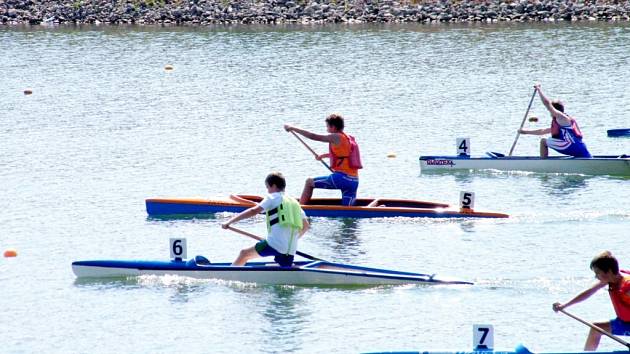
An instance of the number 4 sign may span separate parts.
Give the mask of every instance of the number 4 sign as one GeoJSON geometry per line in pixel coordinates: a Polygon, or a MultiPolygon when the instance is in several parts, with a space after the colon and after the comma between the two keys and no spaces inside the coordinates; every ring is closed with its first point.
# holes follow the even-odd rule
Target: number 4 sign
{"type": "Polygon", "coordinates": [[[187,244],[185,238],[170,238],[170,258],[177,261],[181,261],[187,258],[187,244]]]}
{"type": "Polygon", "coordinates": [[[457,151],[457,155],[462,156],[470,156],[470,139],[468,138],[457,138],[456,141],[457,151]]]}
{"type": "Polygon", "coordinates": [[[473,325],[473,344],[474,350],[494,350],[494,333],[492,325],[473,325]]]}

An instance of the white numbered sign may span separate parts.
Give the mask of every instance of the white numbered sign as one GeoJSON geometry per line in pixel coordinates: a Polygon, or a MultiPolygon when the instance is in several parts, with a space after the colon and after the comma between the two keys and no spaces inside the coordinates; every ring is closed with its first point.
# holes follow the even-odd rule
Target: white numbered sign
{"type": "Polygon", "coordinates": [[[494,350],[494,333],[492,325],[473,325],[473,344],[474,350],[494,350]]]}
{"type": "Polygon", "coordinates": [[[457,155],[461,155],[470,156],[470,139],[468,138],[457,138],[456,141],[457,151],[457,155]]]}
{"type": "Polygon", "coordinates": [[[170,258],[176,260],[182,260],[187,258],[187,243],[185,238],[170,238],[170,258]]]}
{"type": "Polygon", "coordinates": [[[460,194],[460,209],[464,209],[473,210],[474,208],[474,204],[475,194],[476,193],[472,192],[461,191],[460,194]]]}

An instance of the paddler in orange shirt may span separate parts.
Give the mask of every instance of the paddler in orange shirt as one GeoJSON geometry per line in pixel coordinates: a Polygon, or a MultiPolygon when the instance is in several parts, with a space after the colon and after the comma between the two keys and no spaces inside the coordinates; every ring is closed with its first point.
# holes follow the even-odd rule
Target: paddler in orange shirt
{"type": "Polygon", "coordinates": [[[359,182],[358,169],[362,168],[359,155],[358,147],[353,137],[344,133],[344,119],[341,115],[335,114],[331,114],[325,120],[328,134],[324,135],[316,134],[309,131],[286,124],[284,125],[284,129],[289,132],[295,132],[309,139],[316,141],[325,142],[329,144],[329,152],[325,154],[317,155],[316,159],[320,161],[325,158],[330,158],[330,168],[332,175],[309,178],[306,180],[300,200],[300,204],[305,205],[310,201],[314,188],[331,189],[339,189],[342,193],[342,205],[347,206],[353,206],[355,201],[359,182]]]}
{"type": "MultiPolygon", "coordinates": [[[[601,289],[608,285],[608,292],[617,317],[609,321],[594,323],[594,325],[615,335],[621,335],[626,336],[630,335],[630,275],[625,271],[620,272],[617,259],[607,250],[594,258],[591,262],[590,267],[593,271],[598,282],[582,292],[569,301],[564,304],[558,303],[553,303],[553,310],[557,312],[574,304],[584,301],[601,289]]],[[[595,351],[599,344],[601,337],[601,333],[591,328],[584,347],[584,351],[595,351]]]]}

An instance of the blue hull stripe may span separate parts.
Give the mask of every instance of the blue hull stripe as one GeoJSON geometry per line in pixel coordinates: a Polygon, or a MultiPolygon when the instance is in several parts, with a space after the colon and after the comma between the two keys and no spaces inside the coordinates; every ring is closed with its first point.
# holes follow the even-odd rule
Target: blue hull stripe
{"type": "MultiPolygon", "coordinates": [[[[489,218],[496,218],[497,215],[478,213],[467,214],[454,211],[441,211],[428,209],[403,211],[401,210],[392,211],[380,210],[373,210],[379,208],[372,208],[372,210],[361,210],[353,209],[349,210],[337,209],[333,210],[327,209],[305,209],[306,215],[310,217],[330,217],[353,218],[403,217],[419,217],[442,218],[468,218],[472,217],[489,218]]],[[[152,216],[161,215],[175,215],[208,214],[222,212],[228,212],[237,213],[247,209],[247,207],[203,204],[175,203],[159,202],[146,200],[146,205],[147,213],[152,216]]]]}
{"type": "Polygon", "coordinates": [[[363,353],[366,354],[432,354],[592,354],[594,353],[599,354],[628,354],[628,350],[622,351],[609,351],[587,352],[540,352],[534,353],[522,345],[518,345],[514,351],[488,350],[466,351],[397,351],[379,352],[375,352],[363,353]]]}

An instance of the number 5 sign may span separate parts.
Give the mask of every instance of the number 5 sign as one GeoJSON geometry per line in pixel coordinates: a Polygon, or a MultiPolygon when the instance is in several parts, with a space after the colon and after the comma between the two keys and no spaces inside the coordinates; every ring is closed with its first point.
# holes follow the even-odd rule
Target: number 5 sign
{"type": "Polygon", "coordinates": [[[187,258],[187,243],[185,238],[170,238],[170,258],[175,260],[180,261],[187,258]]]}
{"type": "Polygon", "coordinates": [[[473,344],[474,350],[494,350],[494,333],[492,325],[473,325],[473,344]]]}
{"type": "Polygon", "coordinates": [[[460,211],[464,212],[468,211],[469,212],[473,211],[474,207],[474,202],[475,194],[476,193],[472,192],[461,191],[460,194],[460,211]]]}

